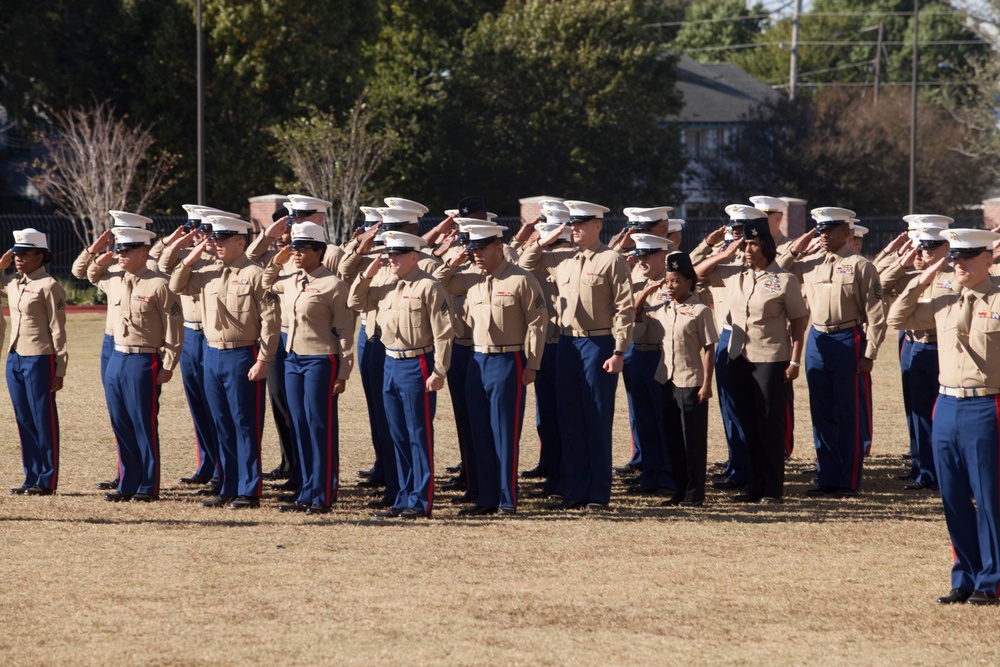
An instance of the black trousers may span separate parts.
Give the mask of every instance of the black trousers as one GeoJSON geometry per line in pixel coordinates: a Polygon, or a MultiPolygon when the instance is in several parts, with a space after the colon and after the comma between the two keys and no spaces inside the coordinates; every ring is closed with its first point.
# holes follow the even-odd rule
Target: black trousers
{"type": "Polygon", "coordinates": [[[663,386],[663,415],[668,456],[676,485],[673,501],[703,502],[705,495],[707,456],[708,404],[698,402],[698,387],[677,387],[670,381],[663,386]]]}
{"type": "Polygon", "coordinates": [[[788,361],[753,363],[742,356],[729,362],[730,382],[730,391],[733,396],[737,413],[744,428],[748,450],[749,468],[745,493],[750,496],[779,498],[783,496],[786,417],[789,385],[784,376],[788,361]]]}

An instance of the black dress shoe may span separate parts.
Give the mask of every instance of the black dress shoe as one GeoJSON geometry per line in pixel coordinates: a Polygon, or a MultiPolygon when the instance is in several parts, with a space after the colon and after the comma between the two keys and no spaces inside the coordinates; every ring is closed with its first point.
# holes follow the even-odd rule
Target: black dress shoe
{"type": "Polygon", "coordinates": [[[451,504],[457,505],[462,504],[475,503],[479,496],[471,495],[467,493],[455,498],[450,499],[451,504]]]}
{"type": "Polygon", "coordinates": [[[740,483],[730,478],[721,481],[713,482],[711,487],[718,489],[726,489],[724,490],[742,488],[746,483],[740,483]]]}
{"type": "Polygon", "coordinates": [[[157,495],[141,493],[134,493],[130,499],[130,502],[154,502],[159,500],[159,496],[157,495]]]}
{"type": "Polygon", "coordinates": [[[919,482],[904,485],[903,489],[908,491],[929,490],[935,490],[938,488],[936,484],[925,483],[919,482]]]}
{"type": "Polygon", "coordinates": [[[763,505],[780,505],[784,503],[783,498],[781,497],[762,497],[758,504],[763,505]]]}
{"type": "Polygon", "coordinates": [[[543,499],[548,498],[550,494],[544,491],[535,491],[526,494],[526,498],[537,499],[543,499]]]}
{"type": "Polygon", "coordinates": [[[900,459],[906,461],[912,460],[913,456],[909,453],[902,453],[904,454],[900,454],[900,459]]]}
{"type": "Polygon", "coordinates": [[[300,502],[294,502],[296,503],[280,505],[278,507],[279,512],[285,513],[292,512],[305,512],[309,507],[308,503],[300,502]]]}
{"type": "Polygon", "coordinates": [[[850,498],[855,498],[859,496],[859,492],[855,490],[847,488],[840,488],[834,493],[834,497],[843,499],[850,498]]]}
{"type": "Polygon", "coordinates": [[[897,479],[904,481],[907,480],[916,480],[916,475],[912,472],[909,473],[897,475],[897,479]]]}
{"type": "Polygon", "coordinates": [[[942,604],[953,604],[966,602],[972,594],[970,591],[958,588],[953,588],[948,595],[937,598],[937,603],[942,604]]]}
{"type": "Polygon", "coordinates": [[[113,490],[117,489],[118,484],[118,480],[114,480],[110,481],[106,481],[100,482],[96,484],[96,488],[103,490],[113,490]]]}
{"type": "Polygon", "coordinates": [[[974,591],[965,602],[967,604],[982,606],[994,605],[998,603],[997,599],[990,595],[990,593],[983,591],[974,591]]]}
{"type": "Polygon", "coordinates": [[[281,494],[276,498],[279,502],[289,504],[298,502],[298,494],[281,494]]]}
{"type": "Polygon", "coordinates": [[[730,476],[724,472],[720,472],[716,473],[713,473],[710,477],[711,480],[715,481],[728,480],[730,476]]]}
{"type": "Polygon", "coordinates": [[[728,462],[714,462],[710,465],[714,468],[724,469],[728,467],[730,462],[726,461],[728,462]]]}
{"type": "Polygon", "coordinates": [[[308,515],[316,515],[327,514],[332,511],[332,507],[316,504],[314,504],[309,506],[305,513],[308,515]]]}
{"type": "Polygon", "coordinates": [[[609,505],[605,503],[595,502],[590,502],[585,505],[584,509],[589,512],[600,512],[609,510],[609,505]]]}
{"type": "Polygon", "coordinates": [[[585,507],[586,503],[579,501],[564,500],[558,503],[546,506],[546,509],[551,511],[564,510],[580,509],[585,507]]]}
{"type": "Polygon", "coordinates": [[[449,466],[445,468],[445,472],[455,474],[463,472],[463,463],[458,464],[453,466],[449,466]]]}
{"type": "Polygon", "coordinates": [[[683,500],[678,502],[677,501],[677,506],[685,508],[695,508],[704,506],[702,501],[695,501],[683,500]]]}
{"type": "Polygon", "coordinates": [[[660,491],[659,487],[638,485],[627,488],[624,492],[628,495],[633,495],[648,496],[657,495],[660,491]]]}
{"type": "Polygon", "coordinates": [[[10,495],[24,495],[28,487],[26,486],[22,486],[18,487],[10,488],[10,495]]]}
{"type": "Polygon", "coordinates": [[[394,518],[399,517],[402,512],[403,511],[394,507],[390,507],[382,511],[374,512],[372,516],[376,518],[394,518]]]}
{"type": "Polygon", "coordinates": [[[220,489],[216,488],[206,488],[204,489],[200,489],[195,492],[195,495],[200,496],[216,496],[220,494],[220,489]]]}
{"type": "Polygon", "coordinates": [[[358,482],[357,482],[356,486],[360,488],[366,488],[373,489],[380,488],[385,486],[385,481],[380,479],[370,477],[366,479],[358,482]]]}
{"type": "Polygon", "coordinates": [[[641,483],[642,475],[635,475],[635,476],[624,478],[621,480],[623,484],[628,485],[633,484],[637,484],[641,483]]]}
{"type": "Polygon", "coordinates": [[[25,489],[24,495],[31,496],[45,496],[54,494],[54,490],[44,487],[37,485],[31,486],[25,489]]]}
{"type": "Polygon", "coordinates": [[[249,496],[239,496],[232,500],[227,506],[228,509],[237,509],[258,508],[260,503],[259,497],[249,496]]]}
{"type": "Polygon", "coordinates": [[[290,476],[290,472],[282,470],[279,466],[271,471],[262,473],[261,478],[269,480],[277,480],[288,479],[290,476]]]}
{"type": "Polygon", "coordinates": [[[372,509],[385,509],[392,506],[392,503],[388,502],[384,500],[377,500],[371,502],[367,504],[367,508],[372,509]]]}
{"type": "Polygon", "coordinates": [[[356,476],[360,478],[366,478],[370,477],[374,474],[375,470],[374,465],[371,469],[361,470],[356,471],[356,476]]]}
{"type": "Polygon", "coordinates": [[[835,487],[823,486],[817,486],[817,487],[806,490],[804,495],[811,497],[818,497],[827,496],[835,494],[839,490],[835,487]]]}
{"type": "Polygon", "coordinates": [[[463,491],[467,490],[467,483],[463,480],[459,478],[441,484],[440,489],[444,491],[463,491]]]}
{"type": "Polygon", "coordinates": [[[745,493],[736,495],[731,498],[732,502],[745,503],[759,503],[762,497],[754,494],[745,493]]]}
{"type": "Polygon", "coordinates": [[[122,502],[130,500],[133,494],[129,493],[124,493],[116,491],[115,492],[109,493],[104,496],[104,500],[111,502],[122,502]]]}
{"type": "Polygon", "coordinates": [[[492,515],[497,513],[498,509],[497,507],[493,507],[475,506],[475,507],[463,509],[457,514],[460,516],[477,516],[492,515]]]}
{"type": "Polygon", "coordinates": [[[178,480],[182,484],[191,484],[202,485],[206,484],[211,480],[210,476],[197,475],[193,475],[189,477],[183,477],[178,480]]]}
{"type": "Polygon", "coordinates": [[[406,508],[401,511],[399,515],[399,519],[409,520],[413,520],[419,518],[430,518],[430,511],[425,515],[424,513],[412,508],[406,508]]]}
{"type": "Polygon", "coordinates": [[[542,478],[547,477],[548,475],[547,471],[538,464],[535,468],[521,472],[520,476],[525,479],[542,478]]]}
{"type": "Polygon", "coordinates": [[[278,491],[289,491],[291,492],[299,490],[300,486],[299,484],[289,480],[281,484],[275,485],[271,488],[278,491]]]}
{"type": "Polygon", "coordinates": [[[614,472],[620,475],[633,474],[642,470],[643,467],[632,464],[626,464],[626,465],[619,467],[614,468],[614,472]]]}
{"type": "Polygon", "coordinates": [[[805,476],[814,475],[818,474],[818,468],[814,466],[814,467],[808,469],[802,470],[801,475],[805,476]]]}
{"type": "Polygon", "coordinates": [[[516,507],[499,507],[497,513],[501,516],[508,516],[516,514],[516,507]]]}
{"type": "Polygon", "coordinates": [[[662,507],[666,507],[679,506],[682,499],[675,497],[673,497],[663,501],[659,504],[662,507]]]}
{"type": "Polygon", "coordinates": [[[215,508],[224,506],[230,503],[233,499],[232,497],[220,495],[217,495],[210,499],[203,501],[201,506],[215,508]]]}

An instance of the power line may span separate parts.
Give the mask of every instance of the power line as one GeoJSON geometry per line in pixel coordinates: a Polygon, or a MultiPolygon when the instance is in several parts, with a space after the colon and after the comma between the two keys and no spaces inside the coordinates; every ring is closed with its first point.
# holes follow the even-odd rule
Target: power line
{"type": "MultiPolygon", "coordinates": [[[[771,47],[775,46],[782,47],[787,43],[783,41],[776,42],[764,42],[706,47],[688,48],[683,49],[683,53],[733,50],[738,50],[759,47],[771,47]]],[[[800,46],[878,46],[878,41],[799,41],[800,46]]],[[[989,45],[990,42],[983,40],[936,40],[934,41],[919,42],[921,46],[957,45],[989,45]]],[[[903,46],[911,43],[902,41],[882,41],[883,46],[903,46]]]]}
{"type": "MultiPolygon", "coordinates": [[[[674,27],[695,24],[700,24],[734,22],[768,19],[779,9],[767,14],[756,14],[741,16],[720,17],[708,19],[694,19],[677,21],[646,24],[647,27],[674,27]]],[[[893,16],[900,17],[912,17],[913,12],[804,12],[799,19],[818,17],[865,17],[874,19],[893,16]]],[[[967,13],[953,10],[954,13],[967,13]]],[[[790,6],[790,2],[784,6],[790,6]]]]}

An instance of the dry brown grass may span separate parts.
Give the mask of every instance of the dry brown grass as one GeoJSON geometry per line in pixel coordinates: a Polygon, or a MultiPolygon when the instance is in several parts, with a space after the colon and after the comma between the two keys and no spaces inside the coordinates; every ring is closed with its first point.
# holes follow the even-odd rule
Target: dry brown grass
{"type": "MultiPolygon", "coordinates": [[[[70,316],[71,368],[60,401],[63,449],[59,495],[43,498],[0,496],[3,621],[0,636],[0,664],[368,664],[372,663],[543,664],[986,664],[1000,662],[996,631],[1000,608],[939,607],[932,600],[949,589],[950,548],[937,497],[904,494],[895,478],[906,439],[891,343],[875,367],[876,443],[865,476],[865,495],[854,501],[812,501],[801,496],[810,478],[799,473],[812,462],[804,381],[798,382],[797,450],[788,475],[788,502],[779,508],[736,507],[714,492],[707,507],[695,512],[655,507],[653,501],[627,499],[617,486],[613,511],[601,516],[545,513],[541,501],[526,501],[515,519],[459,520],[452,505],[438,502],[433,520],[410,524],[370,521],[352,473],[371,459],[360,384],[354,377],[341,404],[343,493],[334,513],[318,518],[278,514],[272,492],[258,511],[204,510],[175,479],[193,471],[192,433],[178,378],[166,387],[161,414],[164,502],[146,505],[104,503],[93,484],[112,475],[115,459],[98,377],[98,357],[103,315],[70,316]]],[[[21,482],[18,443],[9,401],[0,398],[0,480],[11,486],[21,482]]],[[[458,459],[447,394],[439,400],[436,464],[439,472],[458,459]]],[[[615,463],[622,464],[628,456],[624,392],[619,393],[615,463]]],[[[710,461],[725,457],[721,426],[713,406],[710,461]]],[[[277,463],[275,436],[270,426],[265,438],[265,468],[277,463]]],[[[535,465],[534,438],[526,436],[521,468],[535,465]]]]}

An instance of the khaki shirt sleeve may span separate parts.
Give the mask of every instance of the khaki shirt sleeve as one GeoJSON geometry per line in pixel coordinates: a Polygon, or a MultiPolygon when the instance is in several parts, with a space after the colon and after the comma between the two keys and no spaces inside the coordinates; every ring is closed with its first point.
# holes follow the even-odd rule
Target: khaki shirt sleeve
{"type": "Polygon", "coordinates": [[[516,265],[529,271],[533,270],[538,266],[543,254],[543,248],[537,242],[532,244],[525,250],[523,249],[516,265]]]}
{"type": "Polygon", "coordinates": [[[278,296],[264,289],[262,282],[262,274],[256,280],[254,285],[255,297],[260,305],[261,329],[259,344],[261,349],[257,360],[269,362],[273,359],[280,340],[279,336],[281,320],[278,296]]]}
{"type": "Polygon", "coordinates": [[[330,272],[339,277],[340,270],[340,266],[346,255],[343,249],[334,244],[327,244],[322,263],[330,272]]]}
{"type": "Polygon", "coordinates": [[[51,284],[46,291],[46,313],[48,317],[51,336],[55,357],[55,377],[65,377],[68,360],[66,329],[66,295],[61,285],[53,279],[51,284]]]}
{"type": "Polygon", "coordinates": [[[246,251],[247,256],[253,261],[259,263],[270,248],[274,239],[266,235],[266,230],[262,230],[249,246],[246,251]]]}
{"type": "Polygon", "coordinates": [[[524,345],[525,349],[526,367],[533,370],[540,370],[541,359],[545,349],[546,333],[548,322],[548,311],[546,301],[540,285],[535,277],[529,273],[523,282],[521,304],[527,329],[524,345]]]}
{"type": "Polygon", "coordinates": [[[431,281],[432,286],[427,295],[429,309],[428,314],[434,339],[435,374],[442,378],[446,377],[450,362],[454,333],[451,320],[449,298],[445,289],[438,281],[431,281]]]}
{"type": "Polygon", "coordinates": [[[352,309],[361,312],[365,312],[375,307],[378,302],[378,292],[370,290],[372,279],[360,275],[357,280],[351,285],[348,298],[348,306],[352,309]]]}
{"type": "Polygon", "coordinates": [[[150,249],[149,253],[149,257],[154,260],[158,262],[158,260],[162,255],[165,250],[166,246],[163,241],[163,237],[156,240],[150,249]]]}
{"type": "Polygon", "coordinates": [[[713,254],[713,248],[703,239],[691,252],[689,256],[693,265],[696,265],[713,254]]]}
{"type": "Polygon", "coordinates": [[[699,311],[699,329],[703,347],[713,346],[718,342],[719,338],[715,323],[715,319],[710,308],[707,307],[699,311]]]}
{"type": "Polygon", "coordinates": [[[624,353],[630,345],[635,318],[635,310],[630,278],[627,264],[621,256],[617,256],[613,266],[612,277],[613,298],[616,310],[613,321],[612,332],[615,339],[615,351],[624,353]]]}
{"type": "Polygon", "coordinates": [[[197,294],[201,291],[202,283],[200,272],[193,271],[192,267],[182,261],[171,274],[169,284],[170,288],[175,294],[192,296],[197,294]]]}
{"type": "Polygon", "coordinates": [[[107,271],[107,265],[103,266],[96,263],[97,262],[93,262],[88,265],[86,271],[85,278],[94,285],[99,285],[107,271]]]}
{"type": "Polygon", "coordinates": [[[874,266],[870,262],[864,261],[861,265],[861,271],[856,271],[856,293],[859,300],[859,305],[866,314],[867,344],[864,357],[871,360],[876,360],[878,349],[886,333],[886,308],[881,284],[874,266]]]}
{"type": "Polygon", "coordinates": [[[93,263],[96,256],[89,252],[89,249],[85,247],[81,253],[77,257],[74,261],[71,268],[71,273],[76,279],[84,280],[88,279],[87,271],[89,266],[93,263]]]}
{"type": "Polygon", "coordinates": [[[889,310],[887,321],[887,326],[901,330],[926,330],[937,328],[933,309],[918,309],[921,298],[929,287],[919,284],[919,277],[915,276],[903,290],[889,310]]]}
{"type": "Polygon", "coordinates": [[[281,269],[281,265],[275,263],[272,258],[265,268],[262,278],[262,284],[265,289],[275,294],[280,294],[284,292],[284,285],[279,279],[281,269]]]}
{"type": "Polygon", "coordinates": [[[161,317],[164,334],[164,344],[162,352],[163,369],[173,371],[177,366],[183,346],[184,335],[183,318],[183,313],[180,302],[179,297],[170,290],[165,282],[160,289],[160,297],[163,301],[161,317]]]}
{"type": "Polygon", "coordinates": [[[157,267],[158,271],[168,276],[172,274],[180,259],[180,250],[176,247],[172,245],[165,247],[162,253],[157,260],[157,267]]]}
{"type": "Polygon", "coordinates": [[[341,359],[337,379],[346,381],[349,377],[354,365],[354,329],[355,319],[354,312],[347,306],[348,294],[348,285],[341,280],[334,291],[334,327],[340,342],[341,352],[341,359]]]}
{"type": "Polygon", "coordinates": [[[353,284],[361,269],[363,256],[356,252],[359,242],[356,238],[347,243],[344,249],[344,257],[341,258],[338,268],[334,273],[349,285],[353,284]]]}

